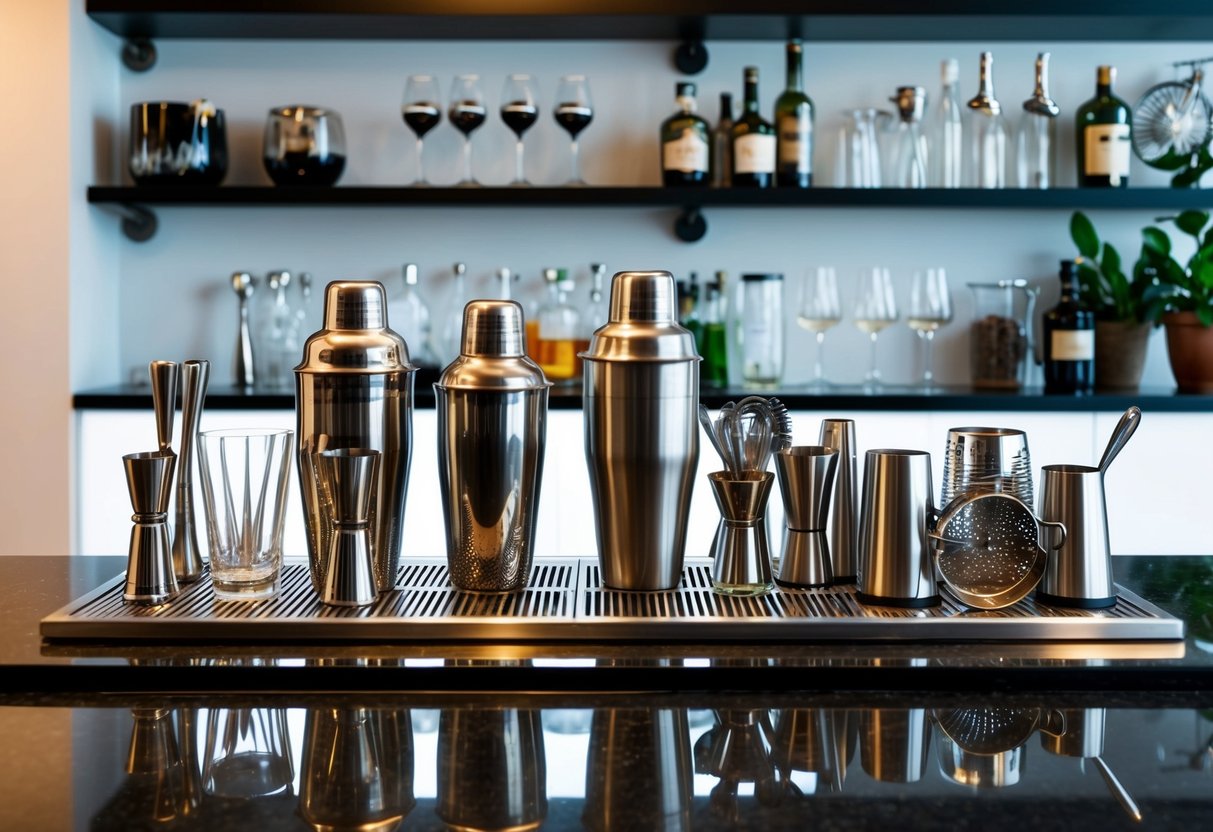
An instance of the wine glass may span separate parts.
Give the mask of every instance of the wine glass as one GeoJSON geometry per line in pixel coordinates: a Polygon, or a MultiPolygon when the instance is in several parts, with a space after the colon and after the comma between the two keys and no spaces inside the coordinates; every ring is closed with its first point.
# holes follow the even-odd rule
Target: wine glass
{"type": "Polygon", "coordinates": [[[506,79],[501,98],[501,116],[503,121],[516,136],[515,175],[511,185],[519,187],[528,186],[524,170],[524,151],[523,134],[536,123],[538,116],[536,86],[531,76],[524,74],[511,74],[506,79]]]}
{"type": "Polygon", "coordinates": [[[558,85],[554,118],[561,127],[569,133],[571,140],[571,177],[567,184],[574,186],[582,186],[586,184],[580,174],[578,137],[579,133],[589,125],[593,117],[593,111],[587,77],[583,75],[568,75],[562,77],[558,85]]]}
{"type": "Polygon", "coordinates": [[[898,315],[889,268],[875,267],[861,273],[859,291],[854,311],[855,326],[869,336],[871,344],[871,356],[870,367],[864,378],[864,387],[870,389],[877,388],[882,384],[881,377],[877,364],[877,339],[880,331],[898,319],[898,315]]]}
{"type": "Polygon", "coordinates": [[[416,136],[417,175],[413,185],[418,186],[428,186],[423,161],[424,137],[441,121],[441,108],[438,85],[435,78],[430,75],[410,75],[407,79],[402,106],[402,115],[405,123],[416,136]]]}
{"type": "Polygon", "coordinates": [[[814,372],[811,385],[816,388],[826,387],[823,368],[823,345],[826,332],[841,321],[841,311],[834,267],[820,266],[808,274],[801,286],[801,297],[798,311],[797,322],[799,326],[813,333],[816,341],[814,372]]]}
{"type": "Polygon", "coordinates": [[[452,87],[448,117],[452,124],[464,135],[463,161],[464,175],[457,185],[463,187],[470,187],[479,185],[472,174],[471,153],[471,134],[485,122],[487,113],[478,75],[460,75],[455,78],[452,87]]]}
{"type": "Polygon", "coordinates": [[[930,268],[916,271],[912,279],[907,320],[910,328],[916,332],[923,345],[923,364],[922,387],[930,389],[933,384],[933,339],[937,329],[952,320],[952,310],[945,269],[941,268],[930,268]]]}

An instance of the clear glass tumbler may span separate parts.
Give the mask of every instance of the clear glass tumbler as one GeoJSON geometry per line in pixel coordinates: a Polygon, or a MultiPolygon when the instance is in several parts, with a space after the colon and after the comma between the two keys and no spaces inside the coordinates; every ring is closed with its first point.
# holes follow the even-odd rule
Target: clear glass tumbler
{"type": "Polygon", "coordinates": [[[256,600],[273,596],[277,592],[282,563],[282,542],[294,431],[286,430],[237,430],[202,431],[199,448],[210,557],[210,573],[215,596],[228,600],[256,600]]]}
{"type": "Polygon", "coordinates": [[[783,275],[776,273],[742,275],[741,351],[743,385],[760,387],[777,387],[782,379],[784,359],[783,275]]]}

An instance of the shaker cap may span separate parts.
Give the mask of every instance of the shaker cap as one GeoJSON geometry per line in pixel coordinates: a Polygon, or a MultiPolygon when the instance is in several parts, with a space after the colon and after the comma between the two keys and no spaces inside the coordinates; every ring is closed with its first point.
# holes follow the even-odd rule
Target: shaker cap
{"type": "Polygon", "coordinates": [[[414,371],[416,367],[411,364],[407,345],[400,335],[388,328],[385,290],[381,283],[374,281],[333,281],[325,288],[324,321],[322,329],[311,335],[305,344],[302,362],[295,368],[296,372],[371,374],[414,371]]]}
{"type": "Polygon", "coordinates": [[[594,333],[587,351],[580,355],[587,360],[650,362],[699,361],[693,334],[678,324],[674,277],[667,271],[618,272],[612,279],[608,322],[594,333]]]}
{"type": "Polygon", "coordinates": [[[550,384],[537,364],[525,355],[525,322],[521,304],[508,300],[471,300],[464,309],[460,356],[445,369],[435,387],[440,389],[491,390],[495,389],[522,390],[548,388],[550,384]]]}

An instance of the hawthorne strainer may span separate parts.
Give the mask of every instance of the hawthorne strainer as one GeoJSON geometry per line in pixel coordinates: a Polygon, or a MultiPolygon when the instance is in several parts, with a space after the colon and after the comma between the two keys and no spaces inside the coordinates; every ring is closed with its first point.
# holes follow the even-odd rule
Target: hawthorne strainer
{"type": "Polygon", "coordinates": [[[1054,548],[1060,547],[1065,542],[1065,525],[1038,519],[1023,501],[1005,492],[963,493],[948,504],[930,535],[935,543],[937,572],[957,598],[968,606],[983,609],[996,609],[1012,605],[1028,595],[1044,575],[1047,556],[1039,544],[1040,526],[1055,527],[1060,541],[1054,548]]]}

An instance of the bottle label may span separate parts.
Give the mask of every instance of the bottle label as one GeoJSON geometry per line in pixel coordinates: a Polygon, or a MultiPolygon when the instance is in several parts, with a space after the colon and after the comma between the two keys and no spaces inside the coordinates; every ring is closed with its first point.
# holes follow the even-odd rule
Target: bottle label
{"type": "Polygon", "coordinates": [[[776,139],[774,135],[747,133],[734,140],[734,171],[738,174],[773,174],[775,169],[776,149],[776,139]]]}
{"type": "Polygon", "coordinates": [[[807,174],[812,172],[811,161],[811,125],[807,118],[800,118],[791,114],[780,116],[778,120],[778,162],[781,168],[795,169],[797,174],[807,174]]]}
{"type": "Polygon", "coordinates": [[[685,128],[676,139],[664,142],[662,148],[662,170],[688,172],[707,172],[709,168],[710,148],[705,138],[692,128],[685,128]]]}
{"type": "Polygon", "coordinates": [[[1089,361],[1094,359],[1095,335],[1094,330],[1055,330],[1051,333],[1050,348],[1051,359],[1055,361],[1089,361]]]}
{"type": "Polygon", "coordinates": [[[1113,185],[1118,185],[1121,179],[1127,179],[1129,174],[1131,146],[1131,127],[1127,124],[1099,124],[1087,126],[1084,131],[1085,168],[1084,174],[1090,176],[1109,176],[1113,185]]]}

